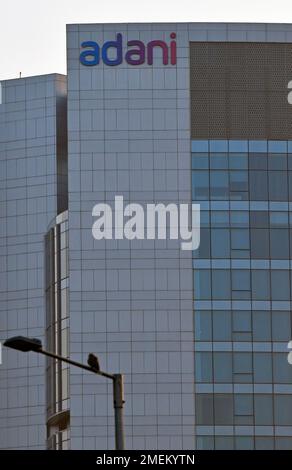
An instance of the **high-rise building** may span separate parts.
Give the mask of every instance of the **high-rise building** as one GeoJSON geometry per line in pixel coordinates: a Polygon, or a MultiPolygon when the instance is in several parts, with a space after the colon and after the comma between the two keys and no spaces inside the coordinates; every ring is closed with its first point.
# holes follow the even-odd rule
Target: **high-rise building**
{"type": "MultiPolygon", "coordinates": [[[[85,363],[90,352],[97,354],[103,370],[125,373],[125,415],[126,447],[132,449],[292,449],[292,366],[287,362],[288,344],[292,337],[291,305],[292,121],[292,107],[287,100],[288,84],[292,79],[292,26],[275,24],[156,23],[152,24],[96,24],[68,25],[67,35],[68,78],[53,75],[2,82],[2,103],[0,107],[1,218],[0,315],[1,339],[18,334],[46,338],[47,349],[85,363]],[[201,204],[201,242],[198,250],[181,250],[181,239],[126,239],[121,235],[98,240],[92,235],[97,203],[115,207],[116,196],[123,197],[124,207],[129,204],[201,204]]],[[[37,355],[4,351],[0,373],[0,444],[2,448],[110,449],[114,447],[114,425],[111,384],[89,373],[50,361],[45,364],[37,355]]],[[[114,216],[113,226],[119,226],[119,214],[114,216]]]]}

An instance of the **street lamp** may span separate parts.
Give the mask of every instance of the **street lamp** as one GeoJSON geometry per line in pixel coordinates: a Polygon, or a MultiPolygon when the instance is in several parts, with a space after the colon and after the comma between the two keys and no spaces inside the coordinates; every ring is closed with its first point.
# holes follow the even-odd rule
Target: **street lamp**
{"type": "Polygon", "coordinates": [[[88,365],[83,364],[42,349],[42,343],[39,339],[20,336],[16,336],[8,339],[4,342],[4,346],[20,351],[25,352],[33,351],[58,360],[65,362],[69,364],[105,377],[112,380],[113,384],[113,403],[115,414],[115,436],[116,450],[124,450],[125,448],[124,428],[123,419],[124,397],[123,374],[110,374],[100,370],[98,359],[94,354],[89,354],[88,359],[88,365]]]}

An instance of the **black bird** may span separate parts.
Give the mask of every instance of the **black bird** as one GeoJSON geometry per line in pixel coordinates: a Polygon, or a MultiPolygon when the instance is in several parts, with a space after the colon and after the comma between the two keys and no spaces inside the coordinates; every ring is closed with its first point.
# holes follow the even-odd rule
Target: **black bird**
{"type": "Polygon", "coordinates": [[[87,362],[90,367],[96,372],[98,372],[100,371],[100,367],[98,357],[91,353],[88,355],[88,359],[87,362]]]}

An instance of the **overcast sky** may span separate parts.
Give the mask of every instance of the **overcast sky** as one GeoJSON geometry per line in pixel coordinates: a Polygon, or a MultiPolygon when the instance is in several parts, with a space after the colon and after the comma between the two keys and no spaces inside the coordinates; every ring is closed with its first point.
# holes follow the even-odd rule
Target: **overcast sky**
{"type": "Polygon", "coordinates": [[[271,22],[292,23],[292,0],[160,0],[24,0],[0,0],[0,80],[18,77],[21,70],[23,76],[35,75],[55,72],[66,73],[65,47],[65,23],[139,22],[175,22],[184,21],[197,22],[210,21],[259,22],[271,22]]]}

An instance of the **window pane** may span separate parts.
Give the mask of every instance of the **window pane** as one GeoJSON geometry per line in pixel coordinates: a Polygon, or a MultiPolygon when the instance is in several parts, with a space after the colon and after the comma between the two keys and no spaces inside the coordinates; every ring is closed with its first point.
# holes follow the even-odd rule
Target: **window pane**
{"type": "Polygon", "coordinates": [[[214,362],[214,382],[225,383],[231,383],[232,381],[232,354],[230,353],[217,353],[219,352],[213,354],[214,362]]]}
{"type": "Polygon", "coordinates": [[[260,425],[273,425],[273,403],[272,396],[268,395],[261,395],[255,394],[254,397],[255,420],[255,425],[259,426],[260,425]]]}
{"type": "Polygon", "coordinates": [[[250,171],[249,176],[249,182],[250,200],[256,201],[257,200],[268,200],[268,183],[267,172],[263,171],[250,171]]]}
{"type": "Polygon", "coordinates": [[[212,341],[212,323],[211,312],[209,311],[196,311],[195,314],[195,339],[198,341],[212,341]]]}
{"type": "Polygon", "coordinates": [[[270,171],[269,174],[269,199],[273,201],[287,201],[288,199],[288,190],[287,173],[283,171],[270,171]]]}
{"type": "Polygon", "coordinates": [[[215,425],[232,425],[233,423],[233,398],[232,394],[215,394],[214,397],[215,419],[215,425]]]}
{"type": "Polygon", "coordinates": [[[197,170],[192,172],[192,196],[193,200],[208,200],[209,198],[209,175],[207,171],[201,171],[197,170]]]}
{"type": "Polygon", "coordinates": [[[205,352],[201,353],[202,352],[196,352],[195,355],[195,375],[196,381],[200,382],[207,383],[213,382],[213,378],[212,369],[213,371],[212,362],[212,353],[205,352]]]}
{"type": "Polygon", "coordinates": [[[231,341],[231,312],[225,311],[218,311],[214,310],[213,313],[213,340],[216,341],[231,341]]]}
{"type": "Polygon", "coordinates": [[[280,311],[273,311],[272,314],[272,337],[274,341],[283,341],[288,342],[291,338],[291,314],[290,312],[280,311]]]}
{"type": "Polygon", "coordinates": [[[283,383],[289,384],[287,383],[292,383],[292,368],[290,364],[288,363],[287,358],[287,354],[285,353],[274,353],[273,356],[273,362],[274,382],[277,383],[283,383]]]}
{"type": "Polygon", "coordinates": [[[289,271],[285,270],[272,270],[271,273],[271,280],[272,296],[272,300],[290,300],[290,284],[289,271]]]}
{"type": "Polygon", "coordinates": [[[228,270],[213,270],[212,273],[212,295],[214,299],[231,299],[230,271],[228,270]]]}
{"type": "Polygon", "coordinates": [[[251,229],[251,258],[258,259],[268,259],[269,257],[269,231],[266,229],[251,229]]]}
{"type": "Polygon", "coordinates": [[[289,257],[289,234],[288,230],[282,229],[281,228],[277,229],[274,228],[270,230],[270,242],[271,258],[274,259],[288,259],[289,257]]]}
{"type": "Polygon", "coordinates": [[[213,171],[211,172],[210,173],[210,195],[211,199],[215,199],[219,200],[226,199],[229,197],[229,183],[228,172],[226,171],[213,171]]]}
{"type": "Polygon", "coordinates": [[[213,425],[214,423],[213,406],[213,395],[209,394],[197,394],[196,397],[196,417],[197,425],[213,425]]]}
{"type": "Polygon", "coordinates": [[[208,270],[194,270],[194,279],[195,283],[194,288],[194,296],[196,300],[209,299],[211,299],[211,280],[210,271],[208,270]]]}
{"type": "Polygon", "coordinates": [[[270,278],[269,271],[267,270],[252,270],[252,296],[253,300],[269,300],[270,298],[270,278]]]}
{"type": "Polygon", "coordinates": [[[255,383],[272,383],[272,363],[271,354],[269,353],[255,353],[254,356],[254,379],[255,383]]]}
{"type": "Polygon", "coordinates": [[[198,170],[203,169],[208,169],[209,167],[209,160],[208,153],[204,154],[200,154],[200,153],[198,154],[192,154],[192,169],[198,170]]]}
{"type": "Polygon", "coordinates": [[[212,257],[217,258],[229,258],[230,256],[230,234],[228,229],[213,229],[211,233],[212,251],[212,257]]]}
{"type": "Polygon", "coordinates": [[[249,416],[253,415],[253,396],[250,394],[236,394],[234,397],[234,405],[235,409],[234,412],[236,416],[249,416]]]}
{"type": "Polygon", "coordinates": [[[270,341],[271,339],[271,326],[270,315],[271,315],[269,311],[254,311],[252,315],[253,323],[253,340],[256,341],[270,341]]]}
{"type": "Polygon", "coordinates": [[[292,408],[292,396],[290,395],[275,395],[274,399],[275,415],[275,425],[284,426],[291,426],[292,408]]]}

